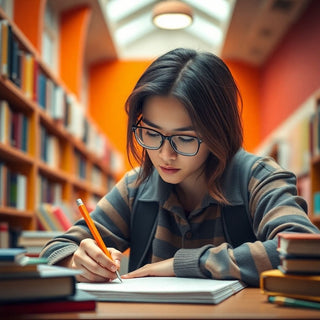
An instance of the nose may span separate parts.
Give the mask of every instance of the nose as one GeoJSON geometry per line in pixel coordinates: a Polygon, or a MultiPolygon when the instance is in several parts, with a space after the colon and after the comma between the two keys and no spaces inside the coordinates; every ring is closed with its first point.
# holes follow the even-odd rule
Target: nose
{"type": "Polygon", "coordinates": [[[161,158],[165,161],[171,160],[175,160],[177,156],[177,154],[172,147],[168,139],[165,139],[160,149],[159,150],[159,154],[161,158]]]}

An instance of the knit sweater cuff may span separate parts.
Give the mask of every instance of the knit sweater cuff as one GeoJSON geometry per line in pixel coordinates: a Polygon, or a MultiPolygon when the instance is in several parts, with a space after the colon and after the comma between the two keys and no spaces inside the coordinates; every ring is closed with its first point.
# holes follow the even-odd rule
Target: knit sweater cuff
{"type": "Polygon", "coordinates": [[[207,249],[211,247],[210,245],[195,249],[181,249],[177,251],[174,257],[174,272],[177,277],[186,277],[205,278],[205,275],[201,272],[200,265],[200,257],[207,249]]]}

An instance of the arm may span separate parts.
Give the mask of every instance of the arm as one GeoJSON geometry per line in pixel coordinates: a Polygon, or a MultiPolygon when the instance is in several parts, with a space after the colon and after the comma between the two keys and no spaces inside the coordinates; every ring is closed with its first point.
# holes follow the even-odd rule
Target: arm
{"type": "Polygon", "coordinates": [[[217,247],[209,246],[197,249],[191,255],[188,249],[181,249],[176,253],[174,261],[174,271],[177,276],[185,276],[198,275],[220,279],[238,279],[242,280],[250,285],[259,286],[259,276],[262,271],[269,269],[276,268],[280,262],[277,251],[277,234],[284,231],[291,232],[295,232],[318,233],[319,231],[311,222],[306,215],[307,207],[305,201],[301,198],[297,196],[296,183],[294,175],[280,168],[275,162],[270,159],[266,159],[263,161],[259,161],[253,166],[250,181],[248,186],[249,196],[249,208],[253,221],[253,230],[258,240],[252,243],[245,243],[236,248],[232,248],[228,243],[224,243],[217,247]],[[190,261],[190,268],[186,268],[186,261],[190,261]],[[198,261],[192,258],[192,255],[197,257],[198,261]]]}
{"type": "Polygon", "coordinates": [[[126,179],[124,178],[116,185],[108,195],[100,200],[96,208],[91,215],[107,247],[111,247],[112,257],[115,263],[105,256],[96,243],[92,238],[91,234],[84,220],[80,219],[63,235],[53,239],[43,248],[41,255],[48,258],[50,264],[56,264],[79,269],[83,269],[83,274],[77,278],[81,281],[103,281],[114,278],[114,268],[119,266],[121,258],[120,251],[124,251],[128,247],[130,214],[130,210],[127,194],[127,188],[126,179]]]}
{"type": "Polygon", "coordinates": [[[262,161],[258,161],[252,169],[250,182],[248,186],[249,200],[249,209],[253,222],[253,228],[258,240],[252,243],[245,243],[235,248],[226,242],[218,246],[209,245],[194,249],[181,249],[176,252],[174,258],[147,265],[125,276],[127,278],[153,275],[160,276],[205,277],[219,279],[238,279],[254,286],[259,286],[259,276],[262,271],[269,269],[276,268],[280,261],[277,252],[277,234],[282,231],[311,233],[320,231],[310,222],[306,214],[306,202],[296,195],[295,178],[293,174],[282,169],[273,161],[269,159],[262,161]]]}

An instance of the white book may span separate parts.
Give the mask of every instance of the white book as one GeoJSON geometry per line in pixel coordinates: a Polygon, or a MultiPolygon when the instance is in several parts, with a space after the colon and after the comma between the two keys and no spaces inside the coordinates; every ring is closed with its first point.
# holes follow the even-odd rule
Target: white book
{"type": "Polygon", "coordinates": [[[27,178],[25,175],[19,174],[18,173],[17,180],[17,209],[20,210],[25,210],[26,208],[26,199],[27,195],[26,191],[27,187],[27,178]]]}
{"type": "Polygon", "coordinates": [[[54,87],[53,98],[53,103],[51,111],[51,115],[53,119],[62,120],[64,119],[65,115],[65,106],[64,91],[61,86],[56,86],[54,87]]]}
{"type": "Polygon", "coordinates": [[[165,303],[187,303],[210,304],[217,304],[243,289],[246,286],[241,282],[237,280],[221,280],[194,278],[168,277],[146,277],[142,278],[124,279],[122,283],[117,280],[107,283],[77,283],[77,289],[82,290],[94,295],[100,301],[144,302],[165,303]]]}
{"type": "Polygon", "coordinates": [[[6,144],[8,144],[10,139],[11,121],[11,111],[8,102],[4,100],[1,100],[0,103],[0,142],[6,144]]]}

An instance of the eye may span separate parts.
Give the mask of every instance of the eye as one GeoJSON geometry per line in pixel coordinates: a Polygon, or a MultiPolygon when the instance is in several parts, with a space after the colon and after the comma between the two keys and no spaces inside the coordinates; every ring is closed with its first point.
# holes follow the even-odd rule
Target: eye
{"type": "Polygon", "coordinates": [[[179,143],[185,143],[183,144],[193,143],[196,139],[195,137],[189,136],[177,136],[179,143]]]}
{"type": "Polygon", "coordinates": [[[145,135],[151,138],[156,138],[160,136],[161,135],[157,132],[152,130],[145,130],[145,135]]]}

